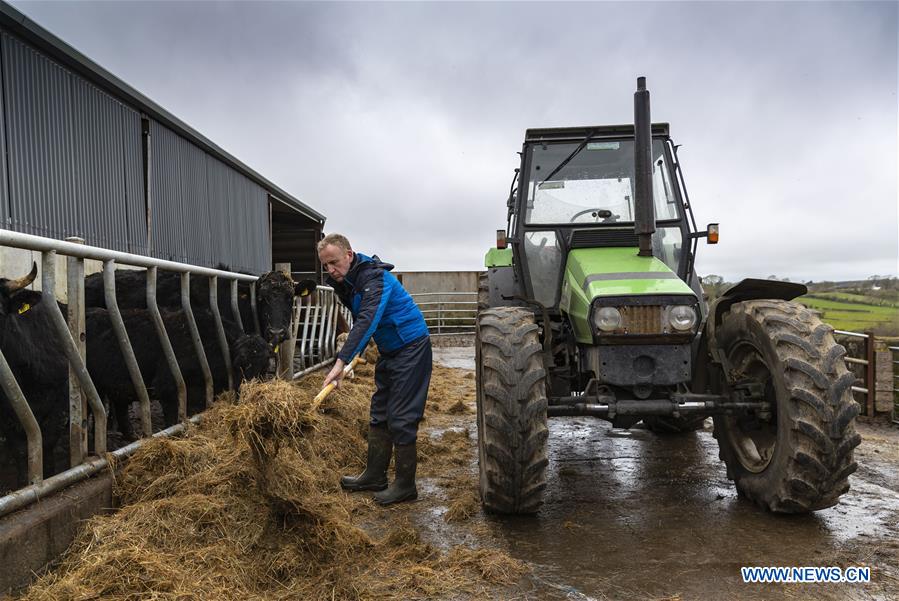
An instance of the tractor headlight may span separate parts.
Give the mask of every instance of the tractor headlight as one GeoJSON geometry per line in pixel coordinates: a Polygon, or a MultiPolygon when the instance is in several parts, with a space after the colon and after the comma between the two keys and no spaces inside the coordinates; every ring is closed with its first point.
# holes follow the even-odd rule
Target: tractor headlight
{"type": "Polygon", "coordinates": [[[622,316],[618,309],[607,306],[598,308],[594,313],[593,320],[596,327],[601,331],[608,332],[616,330],[620,328],[622,324],[622,316]]]}
{"type": "Polygon", "coordinates": [[[684,332],[692,330],[696,324],[697,320],[697,315],[695,311],[691,306],[685,305],[674,305],[669,308],[668,315],[668,320],[671,327],[677,331],[684,332]]]}

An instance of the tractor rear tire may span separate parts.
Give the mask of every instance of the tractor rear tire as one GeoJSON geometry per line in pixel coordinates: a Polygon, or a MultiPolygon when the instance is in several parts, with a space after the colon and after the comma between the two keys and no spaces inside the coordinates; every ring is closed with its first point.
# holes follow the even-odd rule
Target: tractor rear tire
{"type": "Polygon", "coordinates": [[[770,416],[715,416],[714,436],[718,440],[720,457],[726,464],[728,477],[734,480],[739,493],[771,512],[802,513],[832,507],[849,488],[848,478],[857,468],[852,451],[861,442],[853,423],[860,410],[850,393],[854,378],[844,364],[845,349],[834,341],[831,327],[821,322],[817,316],[798,303],[776,300],[754,300],[735,304],[725,316],[716,336],[719,347],[727,358],[733,381],[753,381],[763,385],[765,398],[773,404],[770,416]]]}
{"type": "Polygon", "coordinates": [[[534,514],[541,507],[546,478],[548,429],[547,424],[547,402],[543,351],[533,313],[520,307],[496,307],[481,311],[478,317],[476,345],[478,441],[481,501],[488,512],[507,514],[534,514]]]}
{"type": "Polygon", "coordinates": [[[643,420],[649,430],[658,435],[670,435],[690,433],[702,429],[707,416],[703,415],[697,416],[683,416],[679,417],[665,416],[658,416],[646,417],[643,420]]]}
{"type": "Polygon", "coordinates": [[[478,277],[478,295],[477,300],[478,304],[477,307],[478,311],[482,311],[485,309],[489,308],[489,279],[487,273],[480,273],[478,277]]]}

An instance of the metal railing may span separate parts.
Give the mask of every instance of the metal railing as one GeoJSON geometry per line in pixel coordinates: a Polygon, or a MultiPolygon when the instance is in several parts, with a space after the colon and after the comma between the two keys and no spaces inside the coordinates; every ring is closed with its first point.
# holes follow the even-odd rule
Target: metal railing
{"type": "MultiPolygon", "coordinates": [[[[109,455],[116,461],[128,457],[145,444],[149,437],[169,436],[183,432],[188,421],[199,422],[200,415],[188,419],[186,384],[157,304],[157,273],[159,269],[180,273],[180,303],[188,328],[192,346],[203,376],[206,407],[212,405],[214,392],[213,377],[190,301],[191,276],[209,278],[209,306],[228,379],[228,389],[234,389],[230,351],[218,302],[218,278],[229,280],[230,304],[234,322],[246,333],[239,310],[238,281],[255,282],[257,277],[88,246],[78,239],[58,240],[0,230],[0,246],[41,252],[41,303],[48,307],[53,333],[69,366],[69,388],[68,417],[70,469],[46,478],[43,469],[43,433],[13,371],[0,347],[0,385],[25,433],[28,486],[0,497],[0,517],[96,473],[109,466],[109,455]],[[84,259],[103,261],[104,299],[116,339],[139,403],[142,438],[109,454],[106,445],[107,414],[86,365],[86,337],[84,259]],[[178,423],[159,432],[152,432],[150,399],[116,299],[115,274],[118,264],[146,268],[146,304],[167,364],[175,382],[178,400],[178,423]],[[67,291],[67,317],[63,316],[56,298],[56,255],[66,255],[67,291]],[[89,416],[93,417],[94,454],[89,457],[87,424],[89,416]]],[[[320,285],[314,293],[294,303],[290,337],[279,357],[279,376],[297,378],[332,361],[336,354],[335,338],[340,320],[350,325],[352,317],[339,302],[332,288],[320,285]]],[[[249,287],[249,301],[255,333],[260,334],[255,285],[249,287]]]]}
{"type": "MultiPolygon", "coordinates": [[[[209,303],[225,365],[229,372],[229,388],[235,385],[230,376],[230,354],[218,305],[216,281],[220,278],[231,280],[231,305],[239,324],[237,281],[255,282],[256,277],[88,246],[73,240],[61,241],[0,229],[0,246],[41,252],[41,303],[48,312],[53,334],[69,365],[70,381],[68,412],[70,447],[70,468],[45,480],[43,470],[43,437],[40,427],[4,354],[0,348],[0,384],[25,433],[27,448],[27,470],[29,486],[0,498],[0,517],[68,485],[96,473],[107,465],[106,452],[107,414],[86,366],[85,351],[84,259],[102,260],[105,303],[116,338],[139,402],[141,427],[145,436],[170,435],[184,430],[187,407],[186,386],[156,303],[156,278],[158,268],[180,273],[181,307],[188,325],[194,349],[203,374],[207,407],[212,403],[213,385],[210,369],[190,303],[190,278],[194,276],[209,278],[209,303]],[[180,423],[153,435],[150,420],[150,400],[116,300],[115,274],[117,263],[147,268],[147,306],[169,368],[176,383],[180,423]],[[68,318],[64,317],[56,298],[56,258],[57,254],[66,255],[68,318]],[[88,457],[88,433],[86,427],[88,412],[93,418],[94,457],[88,457]]],[[[145,443],[146,437],[112,453],[115,458],[127,457],[145,443]]],[[[255,286],[250,286],[250,303],[257,333],[255,286]]]]}
{"type": "Polygon", "coordinates": [[[315,292],[306,297],[297,298],[294,305],[294,315],[288,346],[282,358],[281,374],[292,373],[293,380],[333,362],[337,356],[336,339],[341,320],[347,329],[352,325],[352,317],[348,309],[341,304],[333,288],[326,286],[318,286],[315,292]]]}
{"type": "Polygon", "coordinates": [[[451,335],[474,334],[477,316],[477,292],[432,292],[410,294],[419,307],[429,328],[431,336],[446,336],[451,335]]]}

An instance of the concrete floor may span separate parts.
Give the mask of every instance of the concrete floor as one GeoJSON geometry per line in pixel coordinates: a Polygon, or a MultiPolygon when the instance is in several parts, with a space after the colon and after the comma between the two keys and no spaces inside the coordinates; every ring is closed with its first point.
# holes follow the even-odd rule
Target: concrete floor
{"type": "MultiPolygon", "coordinates": [[[[436,519],[446,511],[447,495],[432,477],[422,482],[423,499],[405,509],[436,544],[465,543],[499,547],[535,566],[531,587],[509,592],[509,597],[573,599],[899,599],[899,428],[857,425],[864,441],[855,454],[860,468],[850,479],[851,488],[837,506],[808,515],[789,516],[768,514],[740,497],[727,477],[710,430],[672,437],[660,437],[644,429],[618,430],[601,420],[575,417],[550,420],[548,483],[543,509],[534,517],[503,518],[479,514],[459,526],[436,519]],[[740,566],[866,566],[872,569],[871,584],[743,584],[740,575],[740,566]]],[[[463,469],[475,490],[477,485],[476,432],[473,415],[467,413],[442,427],[469,427],[471,434],[470,463],[463,469]]],[[[435,351],[435,362],[452,367],[474,368],[473,348],[435,351]]]]}

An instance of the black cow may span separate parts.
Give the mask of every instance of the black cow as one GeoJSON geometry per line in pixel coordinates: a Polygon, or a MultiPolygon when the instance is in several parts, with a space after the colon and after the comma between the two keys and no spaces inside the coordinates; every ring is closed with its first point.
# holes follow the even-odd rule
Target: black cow
{"type": "MultiPolygon", "coordinates": [[[[134,438],[128,415],[128,406],[138,400],[117,342],[107,309],[90,307],[86,312],[88,368],[100,395],[106,398],[115,412],[120,431],[127,438],[134,438]]],[[[177,387],[166,360],[149,312],[145,309],[123,309],[122,315],[135,356],[150,397],[160,401],[167,426],[176,423],[178,406],[177,387]]],[[[186,385],[189,413],[197,412],[205,408],[205,380],[192,341],[186,316],[183,311],[163,309],[161,315],[186,385]]],[[[236,324],[228,320],[222,320],[229,348],[235,387],[243,380],[259,377],[265,373],[274,357],[270,347],[263,338],[255,334],[245,335],[236,324]]],[[[193,311],[213,379],[213,389],[216,394],[226,389],[228,384],[228,375],[219,343],[213,315],[209,309],[197,309],[193,311]]]]}
{"type": "MultiPolygon", "coordinates": [[[[28,275],[17,280],[0,279],[0,347],[41,429],[43,448],[43,467],[45,477],[57,472],[53,454],[58,444],[65,441],[67,432],[68,390],[68,363],[55,335],[47,304],[41,302],[41,293],[25,289],[36,278],[36,263],[28,275]]],[[[0,388],[0,431],[9,449],[5,454],[16,464],[18,485],[27,482],[27,445],[25,433],[5,393],[0,388]]],[[[64,312],[65,306],[59,305],[64,312]]]]}
{"type": "MultiPolygon", "coordinates": [[[[295,283],[288,274],[275,271],[264,274],[254,283],[261,334],[271,345],[278,345],[288,337],[294,297],[308,288],[308,282],[295,283]]],[[[116,289],[117,303],[120,308],[146,308],[146,271],[122,269],[116,271],[116,289]]],[[[180,273],[157,271],[157,305],[176,309],[181,307],[180,284],[180,273]]],[[[85,283],[85,299],[87,307],[106,307],[102,273],[87,276],[85,283]]],[[[190,291],[191,305],[194,310],[209,307],[209,279],[204,276],[191,276],[190,291]]],[[[238,288],[238,301],[242,324],[248,333],[254,330],[249,291],[250,282],[240,282],[238,288]]],[[[217,289],[219,309],[223,318],[230,316],[235,321],[231,308],[230,281],[219,278],[217,289]]]]}
{"type": "MultiPolygon", "coordinates": [[[[25,289],[35,278],[37,269],[35,264],[28,276],[15,280],[0,278],[0,347],[41,429],[45,478],[57,472],[56,454],[65,455],[68,427],[68,364],[51,321],[49,310],[40,293],[25,289]]],[[[99,392],[111,400],[121,428],[130,429],[126,406],[136,397],[105,308],[86,311],[87,322],[88,368],[99,392]]],[[[148,310],[123,311],[123,318],[145,382],[161,401],[168,423],[177,420],[177,394],[175,384],[164,358],[148,310]]],[[[183,312],[166,310],[163,319],[187,385],[189,403],[202,409],[205,399],[205,385],[183,312]]],[[[273,355],[270,346],[258,335],[245,335],[231,321],[223,320],[237,382],[242,378],[256,377],[265,371],[273,355]]],[[[0,436],[8,450],[0,451],[0,463],[14,463],[16,475],[13,489],[27,482],[27,437],[4,392],[0,388],[0,436]]],[[[211,311],[199,308],[195,314],[214,381],[214,389],[219,392],[227,387],[227,377],[211,311]]],[[[65,314],[67,306],[57,302],[60,310],[65,314]]]]}

